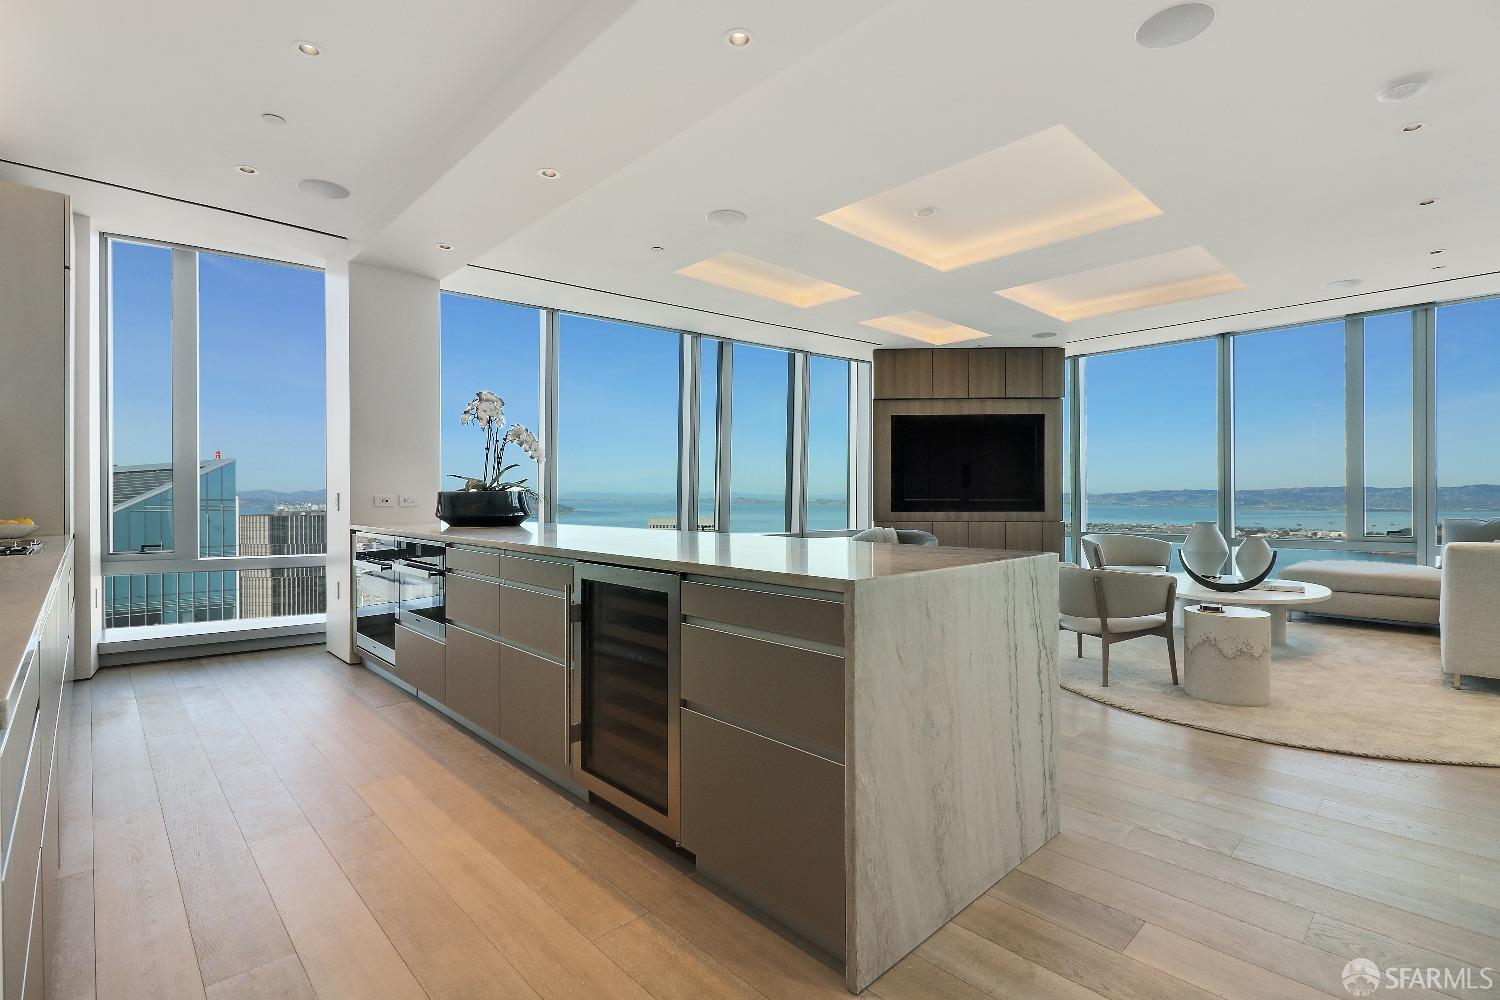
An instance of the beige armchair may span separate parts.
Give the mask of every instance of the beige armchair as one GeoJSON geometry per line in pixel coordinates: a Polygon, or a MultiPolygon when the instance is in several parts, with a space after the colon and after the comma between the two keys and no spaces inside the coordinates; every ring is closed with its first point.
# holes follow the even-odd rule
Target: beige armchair
{"type": "Polygon", "coordinates": [[[1137,571],[1166,572],[1171,562],[1172,547],[1169,541],[1143,536],[1120,534],[1084,534],[1081,539],[1083,551],[1090,566],[1095,569],[1127,569],[1137,571]]]}
{"type": "Polygon", "coordinates": [[[1109,648],[1112,644],[1144,636],[1160,636],[1167,640],[1172,684],[1178,684],[1172,617],[1177,580],[1173,575],[1126,571],[1092,570],[1064,564],[1060,565],[1059,619],[1060,629],[1076,632],[1078,640],[1078,655],[1082,657],[1083,635],[1098,637],[1102,643],[1102,686],[1109,687],[1109,648]]]}
{"type": "Polygon", "coordinates": [[[1500,616],[1495,612],[1500,606],[1500,542],[1449,542],[1444,545],[1441,575],[1440,625],[1442,671],[1451,675],[1454,688],[1461,687],[1463,676],[1500,677],[1500,616]]]}

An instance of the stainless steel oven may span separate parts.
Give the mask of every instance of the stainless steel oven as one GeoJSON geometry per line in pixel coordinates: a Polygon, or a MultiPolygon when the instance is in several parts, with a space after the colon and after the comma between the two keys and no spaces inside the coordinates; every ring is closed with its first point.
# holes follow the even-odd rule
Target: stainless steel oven
{"type": "Polygon", "coordinates": [[[393,566],[398,586],[398,604],[396,621],[403,626],[440,642],[445,639],[445,546],[440,543],[416,540],[398,539],[393,566]]]}
{"type": "Polygon", "coordinates": [[[399,602],[399,586],[395,566],[397,555],[397,541],[394,537],[365,533],[355,533],[352,541],[353,587],[355,598],[355,645],[358,650],[369,653],[392,665],[395,660],[395,626],[399,602]]]}
{"type": "Polygon", "coordinates": [[[680,836],[680,657],[679,642],[680,578],[671,574],[579,562],[576,566],[572,598],[571,764],[574,779],[588,791],[676,841],[680,836]]]}

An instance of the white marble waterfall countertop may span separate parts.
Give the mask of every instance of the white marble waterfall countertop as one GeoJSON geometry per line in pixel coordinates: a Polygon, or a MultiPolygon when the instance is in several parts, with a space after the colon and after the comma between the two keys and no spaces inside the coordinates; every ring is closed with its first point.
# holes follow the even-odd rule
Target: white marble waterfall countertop
{"type": "Polygon", "coordinates": [[[856,542],[844,537],[805,538],[770,535],[531,523],[509,528],[453,528],[435,520],[408,524],[354,524],[352,530],[397,536],[684,573],[844,592],[857,582],[1046,555],[1033,552],[856,542]]]}

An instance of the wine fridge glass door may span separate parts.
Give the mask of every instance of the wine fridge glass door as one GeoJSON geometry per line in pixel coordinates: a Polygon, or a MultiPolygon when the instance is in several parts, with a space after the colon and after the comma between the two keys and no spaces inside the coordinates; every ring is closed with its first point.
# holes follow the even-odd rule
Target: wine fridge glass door
{"type": "Polygon", "coordinates": [[[610,568],[609,579],[590,578],[582,568],[575,595],[582,607],[577,637],[579,730],[576,764],[591,789],[659,829],[675,836],[677,783],[676,779],[679,690],[677,655],[678,608],[676,576],[610,568]]]}

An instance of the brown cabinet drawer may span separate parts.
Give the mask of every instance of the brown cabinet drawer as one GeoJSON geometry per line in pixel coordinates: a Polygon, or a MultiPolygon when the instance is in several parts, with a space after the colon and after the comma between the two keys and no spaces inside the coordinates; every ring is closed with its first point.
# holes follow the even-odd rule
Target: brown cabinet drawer
{"type": "Polygon", "coordinates": [[[498,633],[500,614],[501,590],[500,584],[449,573],[446,578],[446,615],[449,622],[473,631],[493,635],[498,633]]]}
{"type": "Polygon", "coordinates": [[[569,771],[567,733],[568,713],[566,670],[564,665],[503,645],[500,649],[499,738],[539,764],[565,777],[569,771]]]}
{"type": "Polygon", "coordinates": [[[566,637],[568,626],[568,604],[562,597],[509,586],[500,588],[499,617],[494,633],[503,640],[523,647],[560,662],[565,659],[566,637]]]}
{"type": "Polygon", "coordinates": [[[496,550],[484,550],[450,545],[445,553],[447,569],[490,577],[498,576],[498,563],[500,556],[496,550]]]}
{"type": "Polygon", "coordinates": [[[26,653],[15,698],[0,747],[0,844],[7,850],[21,804],[22,784],[25,778],[29,757],[36,745],[42,721],[39,698],[40,674],[39,649],[26,653]]]}
{"type": "Polygon", "coordinates": [[[423,694],[440,703],[446,703],[446,658],[444,644],[398,624],[395,628],[396,640],[396,663],[394,667],[397,676],[423,694]]]}
{"type": "Polygon", "coordinates": [[[684,708],[682,712],[682,845],[696,855],[699,870],[835,956],[844,953],[844,767],[684,708]]]}
{"type": "Polygon", "coordinates": [[[446,633],[446,707],[487,734],[498,738],[500,730],[500,667],[502,645],[494,640],[452,626],[446,633]]]}
{"type": "Polygon", "coordinates": [[[684,615],[837,646],[843,646],[844,604],[832,594],[827,600],[793,595],[772,593],[731,586],[684,582],[681,595],[681,611],[684,615]]]}
{"type": "Polygon", "coordinates": [[[830,654],[685,623],[682,629],[681,697],[714,713],[837,756],[844,754],[844,658],[830,654]]]}
{"type": "Polygon", "coordinates": [[[550,590],[561,591],[571,586],[573,579],[573,567],[571,563],[561,562],[510,554],[499,554],[497,575],[502,579],[550,590]]]}
{"type": "Polygon", "coordinates": [[[41,770],[37,748],[32,747],[33,766],[26,768],[18,808],[15,830],[5,857],[3,878],[0,878],[0,949],[3,953],[4,997],[20,997],[31,932],[31,918],[35,908],[39,868],[46,776],[41,770]]]}

